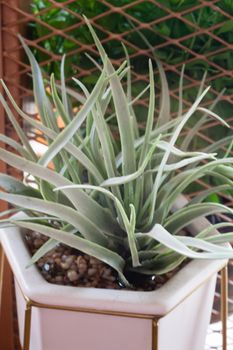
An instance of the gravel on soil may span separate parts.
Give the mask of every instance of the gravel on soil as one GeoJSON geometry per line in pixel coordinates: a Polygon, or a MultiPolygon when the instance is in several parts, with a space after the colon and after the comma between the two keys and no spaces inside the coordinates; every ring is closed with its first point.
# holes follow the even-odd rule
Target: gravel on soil
{"type": "MultiPolygon", "coordinates": [[[[110,289],[122,289],[123,287],[119,282],[116,271],[101,261],[95,258],[85,254],[75,249],[59,243],[55,248],[46,254],[36,262],[37,267],[47,282],[60,285],[65,285],[83,287],[101,288],[110,289]]],[[[139,280],[133,289],[139,291],[151,291],[159,288],[169,280],[177,271],[177,269],[161,276],[154,276],[141,280],[139,280]]],[[[49,239],[40,233],[30,231],[25,234],[25,240],[29,250],[32,255],[49,239]]]]}

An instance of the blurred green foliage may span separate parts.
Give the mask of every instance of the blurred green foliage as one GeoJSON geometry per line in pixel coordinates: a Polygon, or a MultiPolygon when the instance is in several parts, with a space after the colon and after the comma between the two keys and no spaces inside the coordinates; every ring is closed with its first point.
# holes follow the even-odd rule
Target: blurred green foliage
{"type": "MultiPolygon", "coordinates": [[[[77,26],[72,29],[78,22],[76,15],[84,14],[89,18],[95,17],[109,9],[102,1],[88,0],[80,0],[67,4],[65,8],[54,7],[49,0],[32,0],[32,11],[41,22],[31,22],[30,38],[42,38],[39,44],[47,50],[59,55],[71,52],[79,47],[77,43],[84,44],[92,44],[92,39],[88,30],[85,25],[77,26]],[[51,31],[50,26],[64,32],[67,36],[56,35],[43,39],[43,36],[49,35],[51,31]]],[[[124,5],[131,4],[124,12],[143,23],[150,22],[168,15],[166,8],[175,12],[186,10],[199,4],[199,0],[160,0],[162,7],[157,6],[150,2],[144,1],[142,3],[133,5],[132,0],[107,0],[111,6],[120,7],[124,5]]],[[[220,27],[214,30],[214,34],[228,43],[233,44],[233,21],[225,17],[221,12],[215,11],[210,7],[206,6],[187,13],[183,18],[188,20],[195,26],[205,28],[222,23],[220,27]]],[[[151,29],[142,29],[143,34],[153,47],[165,42],[167,38],[178,39],[196,31],[194,27],[177,18],[171,18],[151,26],[151,29]]],[[[99,28],[103,27],[106,32],[115,33],[122,33],[132,29],[132,25],[127,18],[120,13],[115,12],[98,19],[96,23],[101,27],[95,29],[100,39],[104,39],[107,35],[99,28]]],[[[223,47],[221,42],[205,34],[199,34],[181,42],[182,45],[198,54],[207,55],[223,47]]],[[[157,49],[155,54],[170,65],[183,62],[193,56],[188,51],[175,45],[169,45],[157,49]]],[[[66,57],[66,76],[76,75],[82,69],[89,70],[93,64],[87,59],[83,52],[72,55],[66,57]]],[[[199,80],[206,69],[211,74],[216,73],[216,68],[210,65],[206,61],[199,59],[186,65],[186,73],[193,78],[199,80]]],[[[233,52],[229,50],[209,56],[209,60],[228,70],[233,70],[233,52]]],[[[112,59],[125,56],[120,41],[113,39],[105,43],[105,49],[112,59]]],[[[227,88],[229,93],[233,93],[232,79],[226,76],[213,81],[213,87],[218,91],[227,88]]],[[[135,72],[144,73],[148,70],[147,57],[137,55],[132,60],[135,72]]],[[[148,49],[136,31],[132,31],[124,36],[125,40],[142,49],[148,49]]],[[[233,15],[233,0],[220,0],[214,5],[220,9],[233,15]]],[[[60,72],[60,62],[52,61],[43,67],[49,75],[53,71],[58,79],[60,72]]],[[[34,53],[39,63],[49,58],[43,51],[35,50],[34,53]]],[[[85,83],[94,84],[96,80],[95,74],[84,79],[85,83]]],[[[135,52],[133,46],[128,48],[130,55],[135,52]]],[[[58,0],[57,3],[63,3],[65,0],[58,0]]]]}

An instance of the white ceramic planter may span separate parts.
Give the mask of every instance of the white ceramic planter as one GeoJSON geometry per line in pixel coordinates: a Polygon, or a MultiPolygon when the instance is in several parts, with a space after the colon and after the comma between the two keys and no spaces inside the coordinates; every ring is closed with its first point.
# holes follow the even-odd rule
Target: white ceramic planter
{"type": "MultiPolygon", "coordinates": [[[[0,231],[1,242],[14,273],[15,279],[20,338],[23,350],[78,350],[171,350],[204,350],[205,337],[210,317],[214,295],[217,272],[225,265],[227,261],[192,261],[176,274],[171,280],[158,290],[151,292],[120,291],[89,288],[83,288],[53,285],[45,281],[34,265],[26,269],[29,259],[29,255],[18,228],[9,228],[0,231]]],[[[204,219],[198,219],[194,225],[190,225],[190,231],[196,231],[207,226],[208,222],[204,219]]]]}

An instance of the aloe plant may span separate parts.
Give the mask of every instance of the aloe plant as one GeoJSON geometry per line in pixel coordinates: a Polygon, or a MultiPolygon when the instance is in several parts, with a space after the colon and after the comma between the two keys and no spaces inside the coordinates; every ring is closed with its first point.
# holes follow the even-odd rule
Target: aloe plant
{"type": "MultiPolygon", "coordinates": [[[[8,105],[4,98],[0,95],[1,102],[19,138],[19,142],[12,140],[6,136],[0,134],[0,140],[11,146],[17,153],[0,148],[0,159],[10,165],[33,176],[37,187],[32,189],[25,181],[17,180],[8,175],[0,174],[0,185],[4,191],[0,192],[0,199],[10,203],[16,207],[13,211],[25,211],[28,215],[22,219],[12,217],[1,220],[1,225],[15,225],[44,234],[50,238],[31,259],[33,263],[61,242],[101,260],[116,270],[122,283],[130,287],[127,277],[130,270],[147,275],[162,274],[170,271],[181,264],[186,258],[211,259],[233,258],[233,253],[230,248],[218,244],[233,240],[233,233],[223,234],[215,234],[218,228],[224,226],[233,227],[232,223],[224,223],[210,226],[195,237],[179,235],[180,231],[198,217],[218,213],[233,213],[232,209],[218,203],[203,202],[208,196],[222,190],[232,189],[233,168],[231,166],[233,158],[217,158],[217,154],[206,151],[188,151],[188,141],[192,133],[187,135],[179,149],[181,131],[190,118],[202,114],[197,123],[201,126],[206,120],[207,116],[214,118],[227,127],[227,123],[212,111],[199,106],[209,89],[201,88],[196,99],[188,111],[183,112],[182,99],[182,71],[181,75],[179,108],[175,119],[170,117],[168,84],[161,63],[157,60],[162,86],[162,93],[159,113],[155,124],[155,90],[152,61],[149,61],[150,95],[146,126],[140,129],[134,109],[134,103],[140,96],[133,100],[131,96],[130,75],[130,63],[128,59],[116,70],[113,66],[87,18],[87,24],[96,44],[103,63],[97,83],[91,93],[80,81],[75,80],[83,94],[72,91],[65,86],[64,67],[64,58],[61,67],[61,85],[56,85],[53,74],[50,81],[50,95],[46,91],[47,83],[43,81],[42,73],[32,53],[22,39],[21,40],[31,64],[35,98],[41,118],[41,123],[25,114],[17,105],[3,81],[2,85],[12,105],[8,105]],[[195,197],[183,207],[174,211],[177,199],[195,181],[206,176],[211,176],[222,181],[220,185],[204,191],[195,197]],[[24,122],[41,132],[47,141],[48,147],[42,157],[37,156],[11,110],[13,106],[24,122]],[[76,113],[70,107],[70,97],[77,99],[81,106],[76,113]],[[113,118],[116,122],[119,139],[114,137],[115,130],[107,123],[113,118]],[[60,130],[58,126],[58,118],[62,118],[65,127],[60,130]],[[127,90],[125,93],[122,83],[123,79],[127,79],[127,90]]],[[[0,215],[10,214],[11,210],[0,215]]]]}

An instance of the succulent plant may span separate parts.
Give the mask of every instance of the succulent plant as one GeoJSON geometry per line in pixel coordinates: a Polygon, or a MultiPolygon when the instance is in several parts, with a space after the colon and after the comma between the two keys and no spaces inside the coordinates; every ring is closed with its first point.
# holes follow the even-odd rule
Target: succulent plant
{"type": "MultiPolygon", "coordinates": [[[[205,151],[188,151],[187,147],[194,132],[210,117],[227,126],[226,122],[213,112],[199,105],[208,91],[201,85],[197,98],[189,109],[184,113],[182,103],[182,83],[183,71],[181,72],[179,109],[175,119],[170,117],[168,84],[161,63],[157,61],[162,87],[159,113],[155,122],[155,92],[152,62],[149,62],[149,87],[150,95],[146,127],[140,128],[134,110],[135,99],[131,97],[130,63],[128,59],[116,70],[111,63],[87,18],[87,24],[96,44],[103,63],[98,81],[91,93],[80,81],[74,80],[82,91],[82,95],[65,87],[64,58],[61,67],[61,85],[56,84],[52,74],[49,93],[36,60],[27,45],[21,40],[31,64],[35,98],[41,121],[37,121],[23,112],[17,105],[3,81],[2,85],[12,105],[23,121],[42,133],[49,146],[42,156],[38,157],[2,95],[0,99],[19,139],[19,143],[4,135],[0,135],[0,139],[17,152],[0,149],[0,159],[10,165],[33,176],[37,187],[30,187],[26,181],[21,181],[5,174],[0,174],[0,185],[4,191],[0,192],[0,199],[13,204],[17,208],[1,214],[1,225],[12,224],[44,234],[50,238],[31,259],[33,263],[61,242],[101,260],[116,270],[122,283],[128,287],[127,274],[132,271],[147,275],[163,274],[170,271],[181,264],[186,258],[211,259],[233,258],[232,249],[218,244],[233,240],[233,234],[216,234],[216,229],[233,224],[225,222],[210,226],[195,237],[180,235],[180,231],[185,228],[196,218],[220,212],[233,214],[233,209],[218,203],[211,203],[203,201],[211,194],[223,190],[232,189],[233,170],[231,166],[233,158],[226,157],[218,159],[217,154],[205,151]],[[184,207],[176,208],[176,200],[195,181],[206,176],[212,176],[222,181],[220,185],[203,191],[188,202],[184,207]],[[198,115],[199,119],[194,128],[181,140],[180,133],[190,118],[198,115]],[[28,215],[20,219],[12,217],[4,219],[4,214],[24,210],[28,215]],[[76,113],[71,107],[71,97],[77,99],[81,105],[76,113]],[[61,118],[65,127],[60,128],[57,121],[61,118]],[[114,123],[109,124],[109,120],[114,120],[117,127],[117,138],[114,123]],[[124,91],[123,80],[127,81],[127,92],[124,91]]],[[[211,152],[216,151],[213,146],[211,152]]]]}

